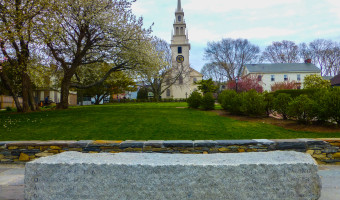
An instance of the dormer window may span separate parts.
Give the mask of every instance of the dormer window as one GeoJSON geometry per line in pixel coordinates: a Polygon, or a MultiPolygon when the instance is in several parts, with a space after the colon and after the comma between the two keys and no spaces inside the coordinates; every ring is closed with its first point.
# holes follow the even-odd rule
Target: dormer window
{"type": "Polygon", "coordinates": [[[181,18],[182,20],[181,16],[178,16],[178,21],[181,22],[181,18]]]}

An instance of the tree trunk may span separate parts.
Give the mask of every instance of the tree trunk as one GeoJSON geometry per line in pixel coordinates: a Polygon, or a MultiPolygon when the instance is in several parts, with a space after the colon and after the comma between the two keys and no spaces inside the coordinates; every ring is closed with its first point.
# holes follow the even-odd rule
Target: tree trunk
{"type": "Polygon", "coordinates": [[[27,79],[27,74],[23,71],[21,75],[22,79],[22,90],[23,106],[23,112],[28,112],[29,110],[29,103],[28,105],[29,100],[28,87],[29,81],[27,79]]]}
{"type": "MultiPolygon", "coordinates": [[[[22,81],[23,99],[24,104],[23,105],[27,106],[27,112],[30,108],[31,111],[35,111],[38,110],[37,107],[36,102],[35,104],[33,93],[31,80],[28,74],[24,72],[23,71],[22,77],[22,81]],[[24,97],[25,95],[25,99],[24,97]]],[[[24,109],[25,111],[25,108],[24,109]]]]}
{"type": "Polygon", "coordinates": [[[5,87],[9,92],[11,96],[12,96],[16,106],[17,110],[17,112],[23,112],[22,106],[21,105],[19,101],[17,96],[14,91],[6,74],[5,73],[0,71],[0,76],[5,87]]]}
{"type": "Polygon", "coordinates": [[[68,109],[69,105],[68,101],[70,85],[71,81],[71,77],[73,76],[67,76],[65,75],[62,81],[61,88],[61,99],[60,103],[59,103],[57,108],[60,109],[68,109]]]}

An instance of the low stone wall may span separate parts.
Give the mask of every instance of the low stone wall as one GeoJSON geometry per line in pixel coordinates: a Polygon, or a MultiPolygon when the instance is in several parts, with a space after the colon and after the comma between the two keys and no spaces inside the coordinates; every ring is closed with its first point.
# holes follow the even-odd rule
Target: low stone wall
{"type": "Polygon", "coordinates": [[[0,163],[21,163],[33,160],[37,158],[56,154],[67,151],[74,151],[86,153],[97,153],[101,152],[114,153],[122,152],[151,153],[172,153],[195,154],[230,153],[254,152],[285,151],[293,151],[309,153],[319,164],[340,164],[340,139],[293,139],[283,140],[277,139],[273,140],[261,139],[262,140],[256,139],[252,140],[195,140],[153,141],[112,141],[94,140],[78,141],[18,141],[0,142],[0,163]]]}

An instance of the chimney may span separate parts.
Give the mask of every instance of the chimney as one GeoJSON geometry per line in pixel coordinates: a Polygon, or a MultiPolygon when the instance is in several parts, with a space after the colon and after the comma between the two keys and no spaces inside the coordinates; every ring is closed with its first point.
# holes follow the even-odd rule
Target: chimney
{"type": "Polygon", "coordinates": [[[307,64],[311,64],[312,63],[312,59],[308,58],[310,59],[306,59],[305,62],[307,64]]]}

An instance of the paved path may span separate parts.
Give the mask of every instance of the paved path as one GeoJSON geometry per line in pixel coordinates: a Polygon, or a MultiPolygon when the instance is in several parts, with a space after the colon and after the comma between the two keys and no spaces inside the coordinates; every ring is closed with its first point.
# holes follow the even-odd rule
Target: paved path
{"type": "MultiPolygon", "coordinates": [[[[0,200],[24,200],[24,165],[0,165],[0,200]]],[[[323,165],[319,167],[319,174],[322,180],[322,192],[320,200],[340,200],[340,165],[332,166],[327,166],[323,165]]],[[[308,184],[307,182],[302,184],[308,184]]]]}

